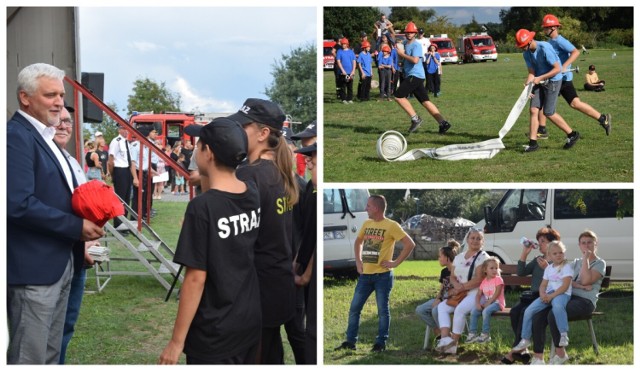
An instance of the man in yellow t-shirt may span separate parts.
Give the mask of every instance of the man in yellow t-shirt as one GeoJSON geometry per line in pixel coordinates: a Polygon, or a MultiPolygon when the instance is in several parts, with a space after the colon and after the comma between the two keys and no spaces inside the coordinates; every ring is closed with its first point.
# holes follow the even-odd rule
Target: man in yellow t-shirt
{"type": "Polygon", "coordinates": [[[381,352],[385,350],[389,332],[390,319],[389,298],[394,280],[392,269],[400,265],[409,255],[415,246],[414,242],[401,227],[398,223],[385,217],[386,201],[384,197],[379,195],[371,195],[367,202],[366,210],[370,219],[364,222],[354,245],[357,270],[360,275],[354,293],[349,312],[348,324],[346,339],[336,350],[344,349],[355,350],[358,334],[361,310],[369,297],[375,290],[378,312],[378,335],[371,352],[381,352]],[[403,248],[397,259],[393,260],[394,245],[398,241],[402,242],[403,248]]]}

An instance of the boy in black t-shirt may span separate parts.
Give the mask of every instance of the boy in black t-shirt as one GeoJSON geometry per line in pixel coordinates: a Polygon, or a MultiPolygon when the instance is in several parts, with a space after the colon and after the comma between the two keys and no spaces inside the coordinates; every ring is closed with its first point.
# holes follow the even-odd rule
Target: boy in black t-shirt
{"type": "Polygon", "coordinates": [[[192,200],[187,208],[175,255],[174,262],[184,265],[186,269],[173,336],[160,356],[159,364],[176,364],[182,352],[186,353],[186,364],[254,364],[262,324],[258,281],[254,263],[254,250],[260,223],[260,197],[255,183],[250,181],[243,182],[236,177],[235,170],[247,155],[247,136],[242,127],[235,121],[225,118],[218,118],[205,126],[191,125],[199,133],[187,133],[200,137],[196,159],[199,171],[210,179],[210,188],[192,200]]]}

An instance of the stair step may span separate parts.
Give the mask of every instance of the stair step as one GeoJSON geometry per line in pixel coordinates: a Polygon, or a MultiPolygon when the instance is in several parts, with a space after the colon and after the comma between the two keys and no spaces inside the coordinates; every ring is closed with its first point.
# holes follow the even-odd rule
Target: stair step
{"type": "MultiPolygon", "coordinates": [[[[163,264],[161,264],[158,270],[158,273],[173,273],[163,264]]],[[[175,263],[169,262],[169,263],[175,270],[176,272],[180,267],[180,265],[175,263]]]]}

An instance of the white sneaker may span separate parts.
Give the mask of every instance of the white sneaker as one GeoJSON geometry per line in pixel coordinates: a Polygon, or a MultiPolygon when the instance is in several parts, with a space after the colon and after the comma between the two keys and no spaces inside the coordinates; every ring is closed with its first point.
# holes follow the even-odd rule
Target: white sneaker
{"type": "Polygon", "coordinates": [[[442,352],[448,348],[451,347],[451,344],[454,344],[454,340],[450,337],[444,337],[446,338],[441,338],[436,347],[436,351],[441,352],[442,352]]]}
{"type": "Polygon", "coordinates": [[[474,339],[474,342],[477,343],[486,343],[490,341],[491,341],[491,336],[490,338],[489,334],[483,333],[482,334],[474,339]]]}
{"type": "Polygon", "coordinates": [[[444,350],[444,353],[447,354],[456,354],[457,352],[457,346],[454,341],[452,344],[451,342],[451,346],[444,350]]]}
{"type": "Polygon", "coordinates": [[[530,365],[545,365],[544,359],[540,359],[536,357],[532,357],[532,359],[530,365]]]}
{"type": "Polygon", "coordinates": [[[569,338],[567,334],[568,333],[562,333],[559,342],[559,347],[565,347],[569,345],[569,338]]]}
{"type": "Polygon", "coordinates": [[[521,340],[516,346],[511,349],[514,351],[520,352],[528,348],[531,343],[531,341],[527,339],[521,339],[521,340]]]}
{"type": "Polygon", "coordinates": [[[470,332],[467,337],[465,343],[472,343],[476,342],[476,338],[479,337],[474,333],[470,332]]]}
{"type": "Polygon", "coordinates": [[[569,360],[569,358],[568,354],[565,353],[565,356],[563,357],[556,355],[553,356],[550,361],[550,364],[555,365],[561,365],[565,363],[569,360]]]}

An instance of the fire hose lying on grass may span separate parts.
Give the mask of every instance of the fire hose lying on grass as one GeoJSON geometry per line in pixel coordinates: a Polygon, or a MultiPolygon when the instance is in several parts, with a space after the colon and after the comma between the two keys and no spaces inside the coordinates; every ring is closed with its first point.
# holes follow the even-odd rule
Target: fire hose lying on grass
{"type": "MultiPolygon", "coordinates": [[[[498,138],[491,139],[486,141],[464,144],[454,144],[445,146],[438,148],[432,148],[414,149],[407,151],[407,144],[406,140],[402,134],[396,131],[388,131],[382,134],[377,142],[377,149],[378,157],[388,162],[416,160],[425,157],[442,160],[485,159],[493,158],[500,150],[505,148],[502,139],[511,130],[527,103],[533,87],[532,82],[523,88],[523,90],[510,112],[503,126],[499,132],[498,138]]],[[[578,67],[567,71],[579,71],[578,67]]],[[[541,84],[547,83],[544,80],[541,84]]]]}

